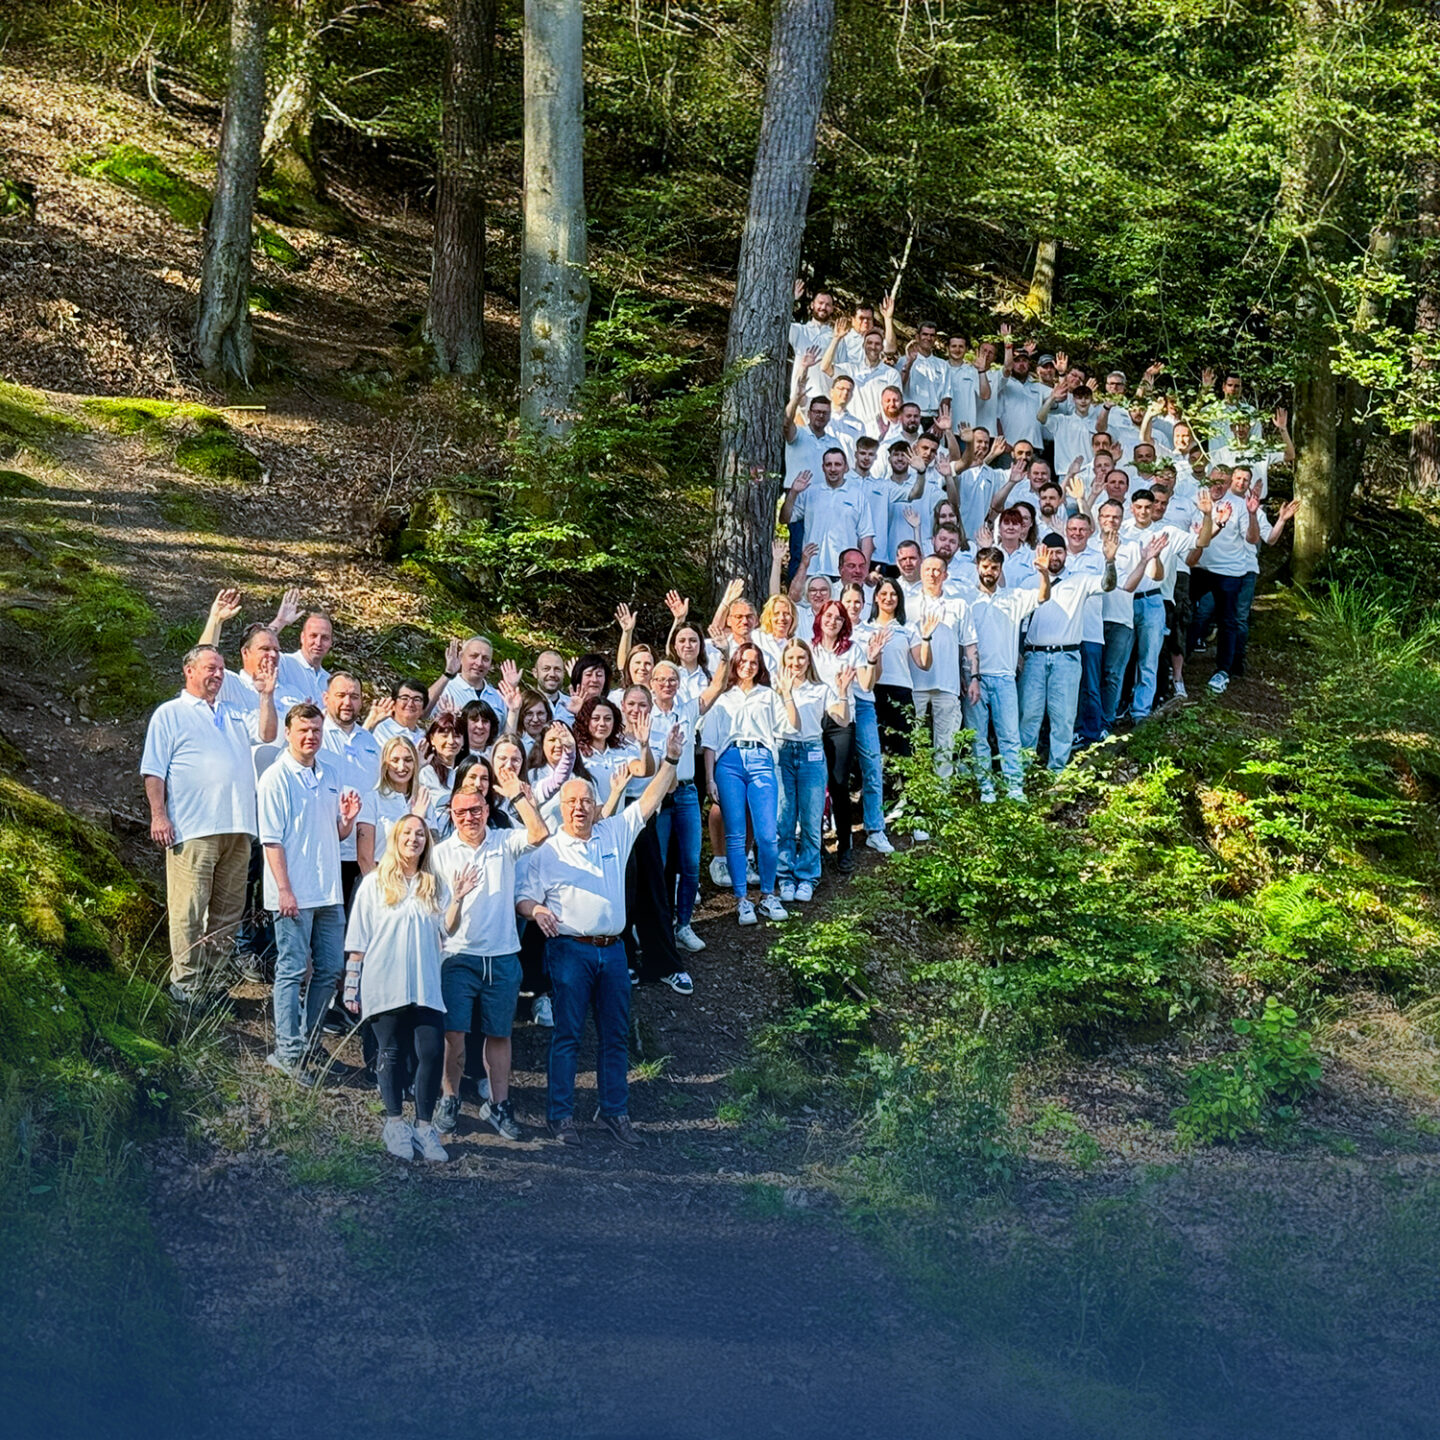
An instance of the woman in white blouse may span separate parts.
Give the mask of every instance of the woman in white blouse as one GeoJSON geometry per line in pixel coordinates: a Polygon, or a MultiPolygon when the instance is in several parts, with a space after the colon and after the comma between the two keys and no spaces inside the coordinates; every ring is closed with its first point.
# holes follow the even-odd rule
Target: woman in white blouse
{"type": "Polygon", "coordinates": [[[765,658],[767,669],[772,675],[778,672],[781,656],[787,643],[796,637],[797,607],[787,594],[776,593],[769,596],[762,609],[758,626],[752,638],[760,647],[765,658]]]}
{"type": "Polygon", "coordinates": [[[357,824],[357,858],[362,876],[374,870],[385,852],[390,833],[395,823],[408,814],[420,815],[429,821],[433,797],[429,789],[420,782],[420,764],[415,748],[408,738],[397,735],[386,741],[381,749],[378,784],[362,798],[362,808],[357,824]]]}
{"type": "Polygon", "coordinates": [[[938,623],[938,616],[927,617],[920,630],[906,624],[904,597],[897,582],[887,579],[877,584],[868,627],[882,638],[873,687],[882,746],[887,753],[905,755],[910,753],[914,717],[911,660],[921,669],[928,670],[932,663],[930,637],[938,623]]]}
{"type": "Polygon", "coordinates": [[[778,723],[788,708],[769,685],[769,675],[760,646],[748,641],[736,647],[728,662],[722,691],[704,721],[704,756],[709,787],[722,809],[730,884],[738,900],[737,918],[742,926],[757,924],[757,907],[747,897],[745,857],[746,818],[748,813],[755,839],[761,892],[758,913],[775,922],[789,918],[775,891],[778,867],[777,784],[778,723]]]}
{"type": "Polygon", "coordinates": [[[877,719],[874,687],[886,639],[863,621],[866,599],[863,586],[851,584],[842,591],[841,602],[851,622],[851,644],[858,673],[851,692],[854,715],[854,749],[858,757],[862,787],[862,821],[867,834],[866,846],[883,854],[894,853],[884,829],[882,752],[877,719]]]}
{"type": "Polygon", "coordinates": [[[842,672],[849,672],[846,714],[843,719],[827,712],[822,728],[828,788],[837,837],[836,862],[840,874],[851,874],[855,865],[852,845],[853,819],[850,780],[855,743],[858,671],[866,658],[863,649],[853,641],[850,616],[840,601],[827,601],[816,615],[813,657],[816,674],[832,693],[832,697],[840,693],[839,680],[842,672]]]}
{"type": "Polygon", "coordinates": [[[841,723],[848,719],[849,690],[856,671],[849,667],[839,668],[834,691],[818,678],[810,646],[797,639],[785,647],[774,689],[784,709],[776,724],[779,791],[778,824],[779,891],[781,902],[810,902],[821,871],[821,837],[826,779],[823,725],[827,716],[841,723]]]}
{"type": "Polygon", "coordinates": [[[478,875],[470,868],[457,876],[452,895],[431,865],[432,834],[421,816],[409,814],[396,822],[380,864],[357,886],[346,934],[345,1007],[372,1024],[378,1047],[375,1069],[386,1116],[382,1138],[389,1152],[408,1162],[417,1150],[423,1159],[439,1162],[449,1159],[432,1122],[442,1078],[445,1012],[441,984],[441,931],[452,932],[458,924],[462,899],[476,886],[478,875]],[[414,1127],[403,1118],[404,1087],[399,1052],[400,1035],[411,1029],[417,1066],[414,1081],[414,1127]]]}

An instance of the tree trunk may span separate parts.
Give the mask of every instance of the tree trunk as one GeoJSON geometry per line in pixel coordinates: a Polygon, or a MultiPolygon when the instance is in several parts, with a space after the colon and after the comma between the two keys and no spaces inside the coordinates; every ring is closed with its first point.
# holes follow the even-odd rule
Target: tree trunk
{"type": "Polygon", "coordinates": [[[1293,572],[1297,584],[1310,584],[1337,537],[1340,525],[1340,499],[1337,472],[1337,395],[1328,342],[1308,348],[1300,359],[1300,375],[1295,388],[1295,420],[1296,454],[1294,494],[1298,502],[1293,550],[1293,572]]]}
{"type": "Polygon", "coordinates": [[[726,368],[748,365],[725,391],[721,409],[721,433],[712,539],[712,580],[718,590],[731,577],[743,577],[750,597],[758,604],[767,590],[783,457],[782,418],[790,369],[787,359],[788,328],[793,306],[793,282],[800,259],[822,101],[827,78],[834,21],[834,0],[776,0],[761,129],[737,268],[736,289],[727,342],[726,368]]]}
{"type": "Polygon", "coordinates": [[[469,377],[479,374],[484,357],[485,227],[484,159],[493,74],[494,0],[449,0],[446,16],[447,61],[442,90],[442,135],[431,280],[425,334],[433,347],[435,367],[443,373],[469,377]]]}
{"type": "Polygon", "coordinates": [[[584,377],[584,339],[590,292],[586,269],[586,221],[583,182],[582,0],[524,0],[523,228],[520,273],[521,305],[520,408],[523,421],[542,436],[561,439],[573,424],[577,392],[584,377]]]}
{"type": "MultiPolygon", "coordinates": [[[[1433,365],[1426,343],[1432,348],[1440,338],[1440,162],[1428,158],[1419,165],[1418,190],[1417,237],[1421,245],[1414,326],[1417,344],[1413,367],[1417,373],[1413,383],[1418,394],[1425,395],[1430,389],[1428,372],[1433,365]]],[[[1431,492],[1440,491],[1440,429],[1434,422],[1426,421],[1415,425],[1411,433],[1410,453],[1413,485],[1418,489],[1431,492]]]]}
{"type": "Polygon", "coordinates": [[[1054,289],[1060,246],[1060,241],[1053,239],[1042,239],[1037,242],[1036,254],[1029,291],[1021,306],[1025,315],[1031,319],[1037,319],[1051,314],[1054,301],[1054,289]]]}
{"type": "MultiPolygon", "coordinates": [[[[1375,418],[1369,414],[1370,389],[1351,375],[1339,383],[1340,411],[1337,435],[1337,505],[1339,522],[1344,525],[1351,497],[1363,483],[1366,455],[1375,430],[1375,418]]],[[[1367,254],[1374,265],[1383,270],[1392,267],[1399,245],[1399,235],[1387,223],[1372,228],[1367,244],[1367,254]]],[[[1386,319],[1386,306],[1375,296],[1365,295],[1358,305],[1352,329],[1357,336],[1366,336],[1386,319]]]]}
{"type": "Polygon", "coordinates": [[[265,46],[270,17],[269,0],[232,0],[229,87],[222,117],[215,192],[207,222],[195,340],[199,360],[207,373],[233,376],[248,384],[255,353],[248,308],[253,218],[265,108],[265,46]]]}
{"type": "Polygon", "coordinates": [[[261,159],[266,174],[282,181],[286,190],[295,193],[299,201],[323,202],[326,198],[324,177],[315,142],[315,124],[319,93],[318,76],[320,33],[328,16],[331,0],[301,0],[292,43],[286,49],[281,83],[271,104],[262,140],[261,159]]]}

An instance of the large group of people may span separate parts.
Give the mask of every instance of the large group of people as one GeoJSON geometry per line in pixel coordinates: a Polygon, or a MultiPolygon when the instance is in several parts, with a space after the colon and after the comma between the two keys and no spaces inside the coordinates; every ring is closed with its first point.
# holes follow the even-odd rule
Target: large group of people
{"type": "Polygon", "coordinates": [[[445,1160],[467,1072],[479,1080],[480,1117],[508,1140],[523,1136],[510,1093],[511,1034],[524,996],[530,1021],[550,1029],[546,1125],[559,1144],[579,1145],[574,1088],[586,1018],[593,1011],[598,1039],[596,1120],[621,1145],[644,1143],[629,1118],[627,1080],[631,986],[652,982],[689,996],[706,839],[710,879],[741,926],[784,922],[813,899],[827,864],[841,879],[854,869],[858,845],[888,856],[898,840],[927,841],[892,764],[924,726],[936,773],[953,778],[963,735],[976,803],[1024,803],[1026,764],[1063,769],[1074,754],[1185,694],[1186,659],[1214,643],[1213,692],[1243,674],[1260,547],[1279,541],[1294,505],[1266,513],[1270,470],[1294,458],[1284,411],[1275,411],[1273,445],[1238,376],[1206,374],[1189,408],[1157,364],[1135,383],[1001,335],[976,345],[923,319],[902,351],[892,302],[842,315],[824,291],[792,327],[793,380],[783,416],[785,480],[767,596],[730,582],[707,620],[673,590],[655,627],[622,603],[615,652],[500,663],[484,635],[450,643],[441,675],[405,678],[369,700],[360,677],[326,668],[333,622],[288,591],[274,616],[244,629],[234,670],[220,649],[223,627],[243,609],[238,591],[217,594],[199,643],[184,657],[182,692],[153,713],[141,764],[155,842],[166,849],[172,1000],[203,1005],[241,972],[272,984],[274,1047],[266,1063],[301,1084],[315,1083],[326,1029],[358,1024],[384,1107],[383,1144],[400,1159],[445,1160]],[[285,652],[280,636],[300,621],[297,648],[285,652]]]}

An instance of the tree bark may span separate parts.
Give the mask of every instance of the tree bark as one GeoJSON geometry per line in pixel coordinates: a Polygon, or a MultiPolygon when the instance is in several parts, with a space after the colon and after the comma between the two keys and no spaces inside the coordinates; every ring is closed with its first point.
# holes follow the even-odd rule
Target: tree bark
{"type": "Polygon", "coordinates": [[[248,384],[254,361],[254,345],[248,309],[253,219],[265,109],[265,47],[270,18],[269,0],[232,0],[229,87],[222,117],[215,192],[207,222],[195,340],[197,353],[206,372],[233,376],[248,384]]]}
{"type": "Polygon", "coordinates": [[[495,0],[448,0],[446,16],[447,61],[442,90],[442,134],[431,279],[425,333],[433,348],[435,367],[443,373],[471,377],[479,374],[484,357],[485,223],[484,161],[493,78],[493,39],[496,15],[495,0]]]}
{"type": "MultiPolygon", "coordinates": [[[[1426,394],[1428,374],[1433,364],[1423,346],[1426,341],[1432,348],[1440,337],[1440,162],[1428,158],[1419,165],[1416,231],[1421,248],[1417,276],[1418,280],[1414,326],[1417,343],[1414,359],[1415,387],[1418,393],[1426,394]]],[[[1410,446],[1412,482],[1417,489],[1433,492],[1440,491],[1440,428],[1432,421],[1422,421],[1412,428],[1410,446]]]]}
{"type": "Polygon", "coordinates": [[[521,303],[520,412],[527,425],[546,438],[562,439],[574,422],[577,391],[584,377],[584,339],[590,292],[586,268],[586,220],[583,184],[582,0],[524,0],[523,224],[520,275],[521,303]]]}
{"type": "Polygon", "coordinates": [[[746,366],[724,392],[712,543],[712,579],[717,590],[731,577],[743,577],[752,600],[761,601],[767,590],[783,459],[782,420],[790,371],[787,355],[788,329],[793,307],[793,282],[800,259],[822,101],[827,78],[834,21],[834,0],[776,0],[760,136],[737,268],[736,292],[727,341],[726,368],[746,366]]]}
{"type": "Polygon", "coordinates": [[[1021,307],[1025,315],[1031,319],[1037,319],[1049,315],[1053,309],[1055,280],[1061,243],[1054,238],[1038,240],[1031,283],[1026,297],[1021,307]]]}

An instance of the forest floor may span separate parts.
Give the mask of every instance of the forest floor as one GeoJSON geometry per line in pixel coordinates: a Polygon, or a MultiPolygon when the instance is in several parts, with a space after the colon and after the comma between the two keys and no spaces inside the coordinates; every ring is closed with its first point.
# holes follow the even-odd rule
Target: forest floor
{"type": "MultiPolygon", "coordinates": [[[[211,1041],[216,1083],[186,1136],[150,1145],[154,1226],[181,1281],[210,1400],[192,1433],[223,1436],[260,1423],[276,1437],[331,1433],[406,1435],[492,1420],[516,1437],[1015,1436],[1118,1434],[1106,1394],[1066,1392],[1049,1371],[986,1346],[983,1319],[963,1324],[890,1235],[854,1224],[836,1177],[853,1139],[845,1111],[736,1103],[753,1033],[789,1003],[785,980],[765,956],[771,932],[736,929],[732,901],[705,888],[693,998],[638,991],[632,1111],[647,1147],[631,1155],[592,1131],[573,1154],[542,1139],[546,1032],[516,1027],[516,1097],[527,1140],[502,1142],[467,1109],[448,1167],[412,1171],[380,1162],[376,1102],[347,1043],[321,1090],[304,1096],[264,1068],[268,1007],[258,986],[235,990],[232,1018],[211,1041]]],[[[76,168],[81,159],[128,140],[202,181],[216,117],[201,110],[164,111],[135,96],[35,67],[9,67],[0,83],[0,166],[37,184],[39,215],[0,222],[0,379],[46,391],[54,411],[74,424],[4,447],[37,488],[5,506],[0,545],[75,554],[149,608],[133,642],[163,696],[216,588],[239,584],[256,619],[293,583],[336,616],[337,655],[369,675],[388,675],[468,613],[385,562],[379,532],[429,480],[475,466],[444,397],[421,389],[401,400],[374,376],[403,366],[402,337],[424,304],[426,220],[358,181],[336,186],[361,239],[282,230],[302,256],[299,268],[258,267],[284,306],[256,316],[276,376],[251,395],[214,395],[189,372],[182,339],[198,276],[199,235],[154,206],[76,168]],[[173,435],[112,433],[78,402],[91,395],[264,406],[223,411],[263,474],[245,484],[199,477],[177,463],[173,435]]],[[[1057,1067],[1033,1095],[1081,1116],[1099,1159],[1077,1167],[1065,1134],[1041,1138],[1008,1217],[977,1222],[1052,1230],[1080,1199],[1107,1201],[1153,1183],[1152,1201],[1202,1238],[1222,1233],[1239,1195],[1261,1212],[1276,1195],[1318,1256],[1381,1213],[1392,1188],[1440,1177],[1440,1145],[1416,1108],[1341,1061],[1308,1116],[1315,1143],[1293,1154],[1253,1151],[1181,1159],[1168,1132],[1163,1047],[1140,1047],[1057,1067]]],[[[18,778],[111,831],[132,865],[158,879],[136,772],[145,713],[97,714],[84,647],[39,647],[8,626],[0,629],[6,700],[0,728],[22,755],[18,778]]],[[[1203,1414],[1158,1429],[1130,1416],[1122,1433],[1247,1436],[1421,1433],[1383,1403],[1383,1364],[1364,1382],[1329,1383],[1306,1363],[1307,1402],[1203,1414]]],[[[1260,649],[1253,678],[1233,685],[1216,709],[1284,726],[1284,656],[1260,649]]],[[[500,353],[513,343],[514,309],[501,298],[488,317],[500,353]]],[[[524,617],[498,617],[511,645],[528,641],[524,617]]],[[[1256,1368],[1269,1377],[1294,1358],[1293,1345],[1256,1368]]],[[[595,1077],[581,1074],[581,1118],[595,1077]]]]}

